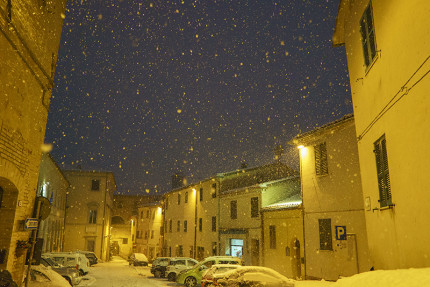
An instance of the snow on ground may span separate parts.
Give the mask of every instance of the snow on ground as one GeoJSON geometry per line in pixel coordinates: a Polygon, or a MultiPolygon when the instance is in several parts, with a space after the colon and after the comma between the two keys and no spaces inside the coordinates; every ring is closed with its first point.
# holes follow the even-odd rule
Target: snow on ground
{"type": "Polygon", "coordinates": [[[390,270],[383,270],[371,271],[359,274],[350,277],[339,279],[333,287],[359,287],[363,286],[368,287],[430,287],[430,268],[424,268],[416,269],[410,268],[412,269],[390,270]]]}
{"type": "Polygon", "coordinates": [[[99,263],[91,267],[88,275],[84,277],[78,287],[84,287],[88,286],[95,287],[146,287],[171,286],[166,279],[156,279],[150,272],[150,267],[140,267],[130,266],[127,261],[119,257],[113,257],[113,261],[107,262],[99,263]]]}

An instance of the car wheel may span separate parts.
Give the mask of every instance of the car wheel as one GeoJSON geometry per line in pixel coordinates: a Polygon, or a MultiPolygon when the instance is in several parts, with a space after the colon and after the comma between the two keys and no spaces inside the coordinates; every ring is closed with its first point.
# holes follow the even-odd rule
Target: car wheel
{"type": "Polygon", "coordinates": [[[189,278],[188,276],[185,280],[184,285],[188,287],[195,287],[197,285],[197,281],[194,277],[190,276],[189,278]]]}
{"type": "Polygon", "coordinates": [[[176,279],[176,274],[172,272],[173,273],[169,273],[168,276],[168,280],[171,281],[175,281],[176,279]]]}
{"type": "Polygon", "coordinates": [[[162,277],[160,276],[162,275],[160,270],[156,270],[154,273],[154,277],[158,278],[162,277]]]}

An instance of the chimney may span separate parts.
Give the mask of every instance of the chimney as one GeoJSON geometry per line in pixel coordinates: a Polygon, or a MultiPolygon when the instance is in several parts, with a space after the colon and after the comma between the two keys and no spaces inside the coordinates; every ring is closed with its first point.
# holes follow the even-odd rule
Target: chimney
{"type": "Polygon", "coordinates": [[[185,177],[181,172],[177,172],[173,174],[171,180],[172,178],[172,189],[176,189],[184,186],[185,181],[185,177]]]}

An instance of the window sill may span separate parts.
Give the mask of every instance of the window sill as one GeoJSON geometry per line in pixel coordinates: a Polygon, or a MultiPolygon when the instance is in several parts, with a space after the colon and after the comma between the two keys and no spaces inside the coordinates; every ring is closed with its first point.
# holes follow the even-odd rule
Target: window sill
{"type": "Polygon", "coordinates": [[[371,64],[368,64],[370,65],[366,67],[365,72],[365,76],[367,76],[367,75],[372,68],[379,58],[380,57],[379,55],[380,51],[376,51],[376,54],[371,64]]]}
{"type": "Polygon", "coordinates": [[[376,211],[374,210],[378,211],[382,211],[387,210],[394,209],[395,205],[396,204],[390,204],[388,205],[383,207],[377,208],[372,209],[372,212],[376,211]]]}

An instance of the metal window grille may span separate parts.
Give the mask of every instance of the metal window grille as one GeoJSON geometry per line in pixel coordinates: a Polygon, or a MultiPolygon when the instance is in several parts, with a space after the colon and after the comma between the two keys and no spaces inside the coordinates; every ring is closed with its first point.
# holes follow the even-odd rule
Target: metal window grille
{"type": "Polygon", "coordinates": [[[319,219],[319,228],[320,246],[320,250],[333,250],[332,247],[332,236],[331,223],[331,219],[319,219]]]}

